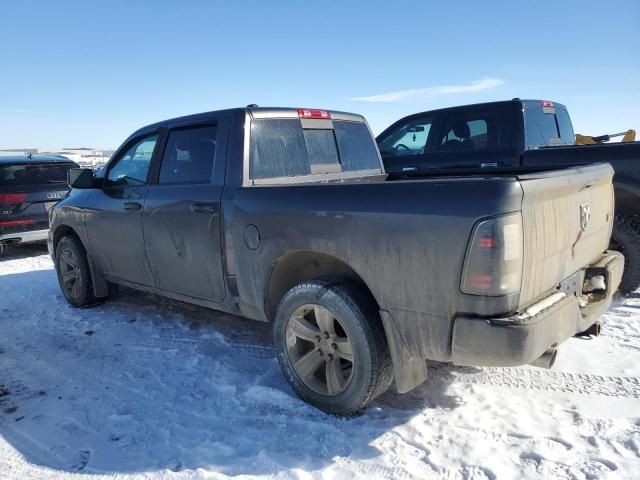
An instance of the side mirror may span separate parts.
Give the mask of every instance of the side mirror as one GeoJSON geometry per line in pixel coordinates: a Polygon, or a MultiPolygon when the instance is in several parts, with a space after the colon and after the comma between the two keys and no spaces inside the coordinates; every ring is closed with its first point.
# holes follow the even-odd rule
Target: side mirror
{"type": "Polygon", "coordinates": [[[73,168],[68,170],[68,183],[71,188],[82,189],[87,189],[94,188],[96,184],[93,174],[93,170],[84,168],[73,168]]]}

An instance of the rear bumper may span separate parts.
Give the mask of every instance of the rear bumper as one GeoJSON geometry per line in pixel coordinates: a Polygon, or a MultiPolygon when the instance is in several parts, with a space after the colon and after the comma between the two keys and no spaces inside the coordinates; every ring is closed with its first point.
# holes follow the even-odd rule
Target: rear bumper
{"type": "Polygon", "coordinates": [[[612,297],[620,283],[624,267],[624,257],[618,252],[608,251],[584,271],[587,277],[595,274],[605,276],[606,290],[579,297],[571,293],[557,291],[527,308],[524,312],[505,318],[489,318],[459,317],[455,319],[452,340],[452,362],[457,365],[482,366],[516,366],[530,363],[542,355],[551,345],[558,344],[575,335],[586,330],[597,321],[610,305],[612,297]]]}
{"type": "Polygon", "coordinates": [[[9,244],[18,243],[24,243],[44,241],[47,240],[49,230],[47,228],[42,230],[37,230],[22,232],[8,233],[0,234],[0,244],[5,243],[11,243],[9,244]]]}

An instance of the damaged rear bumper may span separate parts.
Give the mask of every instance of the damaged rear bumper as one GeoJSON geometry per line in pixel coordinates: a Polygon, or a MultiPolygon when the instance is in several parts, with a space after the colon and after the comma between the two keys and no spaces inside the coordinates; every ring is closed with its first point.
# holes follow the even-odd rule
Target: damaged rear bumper
{"type": "Polygon", "coordinates": [[[618,252],[608,251],[583,271],[586,279],[601,274],[605,280],[606,289],[580,295],[582,288],[579,292],[556,291],[532,305],[520,313],[504,318],[478,318],[461,316],[455,319],[452,340],[452,362],[457,365],[482,366],[515,366],[531,363],[543,354],[550,346],[559,344],[569,338],[588,329],[592,326],[607,309],[620,283],[624,267],[624,257],[618,252]]]}

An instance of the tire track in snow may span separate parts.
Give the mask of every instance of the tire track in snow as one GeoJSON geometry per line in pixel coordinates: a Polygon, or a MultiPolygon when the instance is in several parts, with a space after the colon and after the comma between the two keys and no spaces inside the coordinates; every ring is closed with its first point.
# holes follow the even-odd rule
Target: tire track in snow
{"type": "Polygon", "coordinates": [[[336,457],[335,462],[338,466],[355,473],[364,475],[368,478],[377,479],[400,480],[427,480],[431,478],[443,478],[439,475],[435,474],[426,477],[422,475],[419,477],[412,474],[402,467],[394,466],[387,466],[369,463],[352,459],[348,457],[336,457]]]}
{"type": "MultiPolygon", "coordinates": [[[[632,377],[605,376],[589,374],[560,372],[549,370],[537,370],[514,367],[454,367],[448,364],[430,364],[428,381],[434,379],[450,383],[460,383],[490,385],[525,390],[534,390],[611,397],[640,398],[640,378],[632,377]]],[[[272,345],[249,342],[235,342],[233,332],[227,332],[226,339],[233,356],[246,356],[260,360],[275,359],[275,351],[272,345]]],[[[149,339],[142,348],[174,348],[179,345],[190,346],[206,345],[209,340],[202,341],[194,340],[178,340],[174,337],[163,339],[159,338],[149,339]]]]}
{"type": "Polygon", "coordinates": [[[640,379],[636,377],[626,377],[606,376],[578,373],[571,373],[510,367],[458,368],[445,364],[429,366],[429,379],[435,379],[450,383],[464,383],[497,386],[525,390],[535,390],[586,395],[596,395],[608,397],[640,398],[640,379]]]}

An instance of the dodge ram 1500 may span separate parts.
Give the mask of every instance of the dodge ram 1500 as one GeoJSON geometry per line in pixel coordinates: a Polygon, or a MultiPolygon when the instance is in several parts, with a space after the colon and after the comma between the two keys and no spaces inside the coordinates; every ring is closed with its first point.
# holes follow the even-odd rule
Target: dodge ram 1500
{"type": "Polygon", "coordinates": [[[427,359],[461,365],[511,366],[531,363],[549,367],[559,343],[574,335],[597,330],[599,316],[608,306],[623,273],[623,256],[607,249],[613,223],[613,171],[607,164],[547,171],[484,173],[474,176],[390,181],[370,130],[363,116],[326,110],[247,107],[199,114],[165,121],[142,128],[127,139],[97,178],[90,170],[75,169],[69,173],[71,193],[50,211],[49,247],[64,297],[74,306],[84,306],[109,296],[111,282],[273,324],[277,357],[288,382],[300,397],[324,411],[342,415],[354,414],[387,389],[394,379],[399,392],[409,391],[427,379],[427,359]]]}

